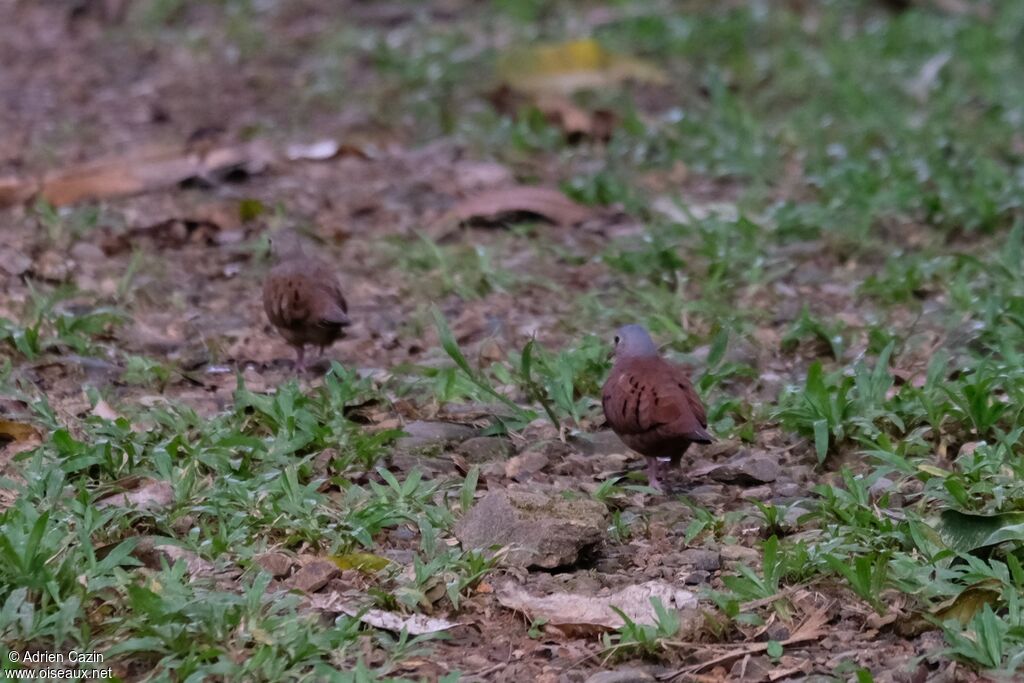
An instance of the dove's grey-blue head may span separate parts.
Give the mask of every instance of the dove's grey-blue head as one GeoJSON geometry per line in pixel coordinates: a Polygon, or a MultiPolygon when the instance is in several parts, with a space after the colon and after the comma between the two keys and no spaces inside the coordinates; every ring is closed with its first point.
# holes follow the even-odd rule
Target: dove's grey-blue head
{"type": "Polygon", "coordinates": [[[268,239],[272,258],[276,261],[286,260],[304,255],[304,252],[302,239],[296,231],[289,229],[282,229],[270,235],[268,239]]]}
{"type": "Polygon", "coordinates": [[[645,328],[641,325],[631,324],[618,329],[614,340],[615,344],[614,352],[616,359],[658,357],[658,349],[645,328]]]}

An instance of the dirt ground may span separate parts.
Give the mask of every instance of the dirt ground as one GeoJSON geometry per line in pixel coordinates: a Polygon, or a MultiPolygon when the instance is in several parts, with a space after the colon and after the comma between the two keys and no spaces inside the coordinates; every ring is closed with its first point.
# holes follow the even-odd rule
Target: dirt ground
{"type": "MultiPolygon", "coordinates": [[[[129,196],[73,203],[52,213],[30,202],[0,210],[0,316],[19,321],[39,291],[67,290],[60,310],[81,311],[117,304],[129,318],[101,343],[105,356],[56,349],[30,360],[14,355],[14,376],[37,387],[71,426],[95,410],[85,387],[97,388],[116,409],[144,421],[146,409],[169,401],[187,404],[206,417],[232,408],[239,372],[251,392],[268,393],[294,377],[291,348],[272,330],[263,312],[260,285],[267,268],[264,236],[282,228],[302,228],[341,277],[355,325],[302,382],[315,387],[331,359],[385,383],[408,368],[449,366],[429,315],[437,305],[472,363],[485,363],[536,338],[544,348],[561,349],[589,332],[607,340],[612,329],[585,328],[612,316],[578,317],[582,300],[595,307],[617,300],[623,280],[600,259],[610,243],[644,235],[644,220],[619,205],[596,208],[576,227],[533,223],[527,235],[492,224],[434,232],[459,201],[522,180],[555,187],[588,163],[586,158],[532,152],[509,164],[458,138],[419,130],[414,112],[387,112],[388,88],[373,92],[373,70],[346,66],[351,91],[372,97],[310,97],[325,75],[313,46],[331,25],[413,31],[424,21],[454,21],[474,3],[283,2],[259,16],[264,32],[246,53],[228,23],[203,20],[220,9],[189,4],[167,31],[140,29],[138,8],[119,18],[120,2],[0,2],[0,181],[12,184],[89,162],[153,150],[194,160],[258,142],[275,153],[267,167],[244,163],[129,196]],[[437,273],[412,270],[406,258],[423,233],[440,236],[436,244],[480,247],[520,280],[514,292],[483,286],[467,296],[437,273]],[[126,356],[151,358],[173,369],[161,385],[122,381],[126,356]],[[325,140],[341,143],[327,158],[283,159],[281,149],[325,140]]],[[[676,491],[719,518],[720,535],[686,540],[696,512],[679,498],[622,490],[606,501],[619,520],[641,520],[624,539],[605,538],[576,562],[556,570],[499,570],[490,574],[448,616],[462,624],[426,653],[402,659],[393,674],[431,681],[457,669],[466,681],[535,681],[718,680],[851,679],[858,667],[872,672],[876,681],[970,680],[972,676],[946,659],[917,660],[943,646],[937,631],[901,636],[836,581],[812,580],[787,587],[787,612],[766,610],[764,623],[731,630],[724,641],[708,637],[709,626],[679,632],[679,645],[650,657],[603,655],[599,631],[535,624],[524,613],[503,607],[497,593],[512,584],[539,595],[568,590],[594,595],[657,579],[697,592],[722,588],[721,577],[740,564],[758,566],[766,531],[751,501],[791,506],[838,469],[817,470],[812,443],[769,423],[746,444],[730,438],[692,450],[672,481],[676,491]],[[810,619],[819,619],[817,632],[772,661],[757,644],[788,639],[810,619]],[[715,467],[739,455],[742,463],[772,461],[767,473],[722,472],[715,467]],[[632,678],[587,678],[613,669],[643,669],[632,678]]],[[[496,490],[592,494],[606,479],[643,467],[590,413],[567,435],[540,419],[508,438],[511,450],[495,459],[475,431],[445,435],[437,452],[410,455],[397,448],[383,463],[401,479],[416,468],[432,481],[464,477],[468,462],[482,465],[477,497],[496,490]]],[[[782,385],[801,380],[814,353],[782,354],[779,341],[812,292],[815,310],[847,310],[869,265],[795,247],[766,258],[800,263],[770,289],[750,292],[749,305],[768,312],[749,343],[729,348],[729,359],[756,367],[757,376],[735,378],[721,387],[751,404],[774,399],[782,385]]],[[[413,394],[374,409],[371,423],[400,427],[448,420],[482,428],[493,406],[452,406],[413,394]]],[[[737,194],[735,183],[691,172],[675,178],[667,171],[639,181],[651,188],[670,184],[695,201],[729,203],[737,194]]],[[[398,559],[416,548],[403,526],[376,539],[378,554],[398,559]]],[[[933,335],[923,325],[905,360],[917,354],[924,365],[933,335]]],[[[385,651],[370,645],[361,655],[370,666],[383,664],[385,651]]],[[[700,283],[682,283],[684,296],[699,296],[700,283]]],[[[710,352],[706,345],[690,351],[697,363],[710,352]]],[[[849,315],[872,316],[863,306],[849,315]]]]}

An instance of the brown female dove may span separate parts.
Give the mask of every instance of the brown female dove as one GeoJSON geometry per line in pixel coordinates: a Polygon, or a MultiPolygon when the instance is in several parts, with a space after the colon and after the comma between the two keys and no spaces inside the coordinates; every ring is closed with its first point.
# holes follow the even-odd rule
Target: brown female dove
{"type": "Polygon", "coordinates": [[[320,347],[320,352],[344,335],[344,328],[351,324],[347,311],[347,303],[341,291],[336,275],[326,263],[305,253],[296,234],[286,232],[271,238],[271,252],[275,262],[264,282],[263,289],[264,309],[270,321],[289,344],[296,348],[297,356],[294,368],[301,373],[305,368],[305,345],[310,344],[320,347]]]}
{"type": "Polygon", "coordinates": [[[647,331],[640,325],[628,325],[618,330],[614,348],[615,363],[602,391],[602,404],[607,423],[626,445],[648,458],[647,475],[652,488],[662,490],[660,479],[665,461],[670,460],[676,465],[691,443],[710,443],[714,438],[706,431],[707,421],[705,410],[685,370],[662,358],[647,331]]]}

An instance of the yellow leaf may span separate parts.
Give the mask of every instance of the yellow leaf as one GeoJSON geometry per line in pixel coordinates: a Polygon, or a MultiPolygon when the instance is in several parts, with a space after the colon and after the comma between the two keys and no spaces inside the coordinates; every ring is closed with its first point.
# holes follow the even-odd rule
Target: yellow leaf
{"type": "Polygon", "coordinates": [[[500,58],[498,64],[498,73],[502,80],[514,89],[533,94],[568,94],[585,89],[605,88],[629,80],[661,85],[668,81],[668,75],[655,64],[627,55],[609,52],[593,39],[583,39],[563,43],[539,45],[511,50],[500,58]]]}
{"type": "Polygon", "coordinates": [[[949,476],[951,472],[935,466],[924,464],[918,464],[917,469],[928,474],[938,477],[944,478],[949,476]]]}
{"type": "Polygon", "coordinates": [[[33,441],[37,441],[41,438],[38,430],[30,424],[3,419],[0,419],[0,438],[18,443],[33,441]]]}
{"type": "Polygon", "coordinates": [[[978,612],[987,604],[992,605],[999,600],[1001,593],[1001,582],[995,578],[982,581],[968,587],[951,600],[947,600],[932,610],[932,614],[941,621],[956,619],[962,626],[967,626],[978,612]]]}
{"type": "Polygon", "coordinates": [[[341,555],[331,556],[329,559],[341,570],[355,569],[367,573],[373,573],[381,570],[385,568],[390,564],[389,560],[383,557],[369,553],[352,552],[341,555]]]}

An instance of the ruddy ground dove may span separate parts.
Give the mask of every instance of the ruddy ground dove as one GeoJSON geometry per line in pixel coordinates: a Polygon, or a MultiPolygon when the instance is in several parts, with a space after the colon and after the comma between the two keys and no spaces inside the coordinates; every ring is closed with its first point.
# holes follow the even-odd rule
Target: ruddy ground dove
{"type": "Polygon", "coordinates": [[[269,319],[288,343],[295,347],[297,354],[295,366],[298,371],[305,370],[305,345],[319,346],[321,352],[344,334],[344,328],[351,324],[347,311],[347,304],[335,274],[327,264],[304,251],[297,235],[289,231],[271,237],[271,252],[275,263],[264,281],[263,292],[264,308],[269,319]]]}
{"type": "Polygon", "coordinates": [[[662,358],[647,331],[640,325],[628,325],[618,330],[615,340],[614,366],[602,389],[602,404],[607,423],[626,445],[646,457],[649,483],[654,488],[662,490],[661,480],[667,460],[677,465],[691,443],[711,443],[713,439],[706,429],[707,421],[705,410],[685,369],[662,358]]]}

